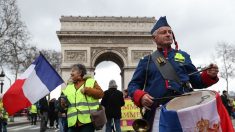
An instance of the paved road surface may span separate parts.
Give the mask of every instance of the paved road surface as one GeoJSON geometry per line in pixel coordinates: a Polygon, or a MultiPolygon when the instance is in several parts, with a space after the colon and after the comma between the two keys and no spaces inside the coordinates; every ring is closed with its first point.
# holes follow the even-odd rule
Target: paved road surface
{"type": "MultiPolygon", "coordinates": [[[[39,132],[40,130],[40,124],[39,123],[36,125],[25,124],[9,127],[8,128],[8,132],[39,132]]],[[[59,129],[55,129],[57,128],[53,129],[49,129],[45,132],[59,132],[59,129]]]]}
{"type": "MultiPolygon", "coordinates": [[[[31,124],[27,119],[26,117],[15,117],[14,120],[14,122],[8,122],[8,124],[9,124],[7,128],[8,132],[39,132],[40,130],[40,122],[37,122],[37,125],[31,125],[31,124]]],[[[59,129],[53,128],[55,129],[47,129],[47,131],[45,132],[59,132],[59,129]]],[[[104,132],[105,128],[102,129],[104,130],[96,131],[97,132],[104,132]]]]}
{"type": "MultiPolygon", "coordinates": [[[[8,132],[39,132],[40,130],[40,124],[34,125],[27,124],[24,124],[15,126],[8,127],[7,131],[8,129],[8,132]]],[[[59,129],[54,128],[52,129],[47,129],[46,132],[59,132],[59,129]]],[[[95,131],[98,132],[104,132],[104,130],[100,130],[102,131],[95,131]]]]}
{"type": "MultiPolygon", "coordinates": [[[[9,125],[7,129],[8,129],[8,132],[39,132],[40,130],[40,124],[38,121],[37,125],[30,125],[30,124],[27,120],[26,118],[15,118],[15,122],[14,123],[10,122],[9,121],[9,125]]],[[[45,132],[59,132],[59,129],[53,128],[55,129],[49,129],[45,132]]],[[[235,128],[235,120],[232,120],[234,128],[235,128]]],[[[104,129],[103,127],[103,130],[97,131],[95,132],[104,132],[105,127],[104,129]]]]}

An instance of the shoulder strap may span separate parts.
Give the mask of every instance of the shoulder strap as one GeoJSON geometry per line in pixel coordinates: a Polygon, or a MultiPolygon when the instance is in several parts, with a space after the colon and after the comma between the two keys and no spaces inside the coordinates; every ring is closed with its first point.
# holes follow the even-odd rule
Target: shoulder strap
{"type": "Polygon", "coordinates": [[[148,71],[150,59],[151,55],[149,55],[148,58],[148,60],[145,74],[145,79],[144,83],[143,92],[145,90],[147,81],[148,71]]]}
{"type": "Polygon", "coordinates": [[[177,83],[182,84],[181,81],[172,65],[171,64],[160,52],[156,50],[156,51],[151,54],[151,57],[156,66],[160,72],[164,79],[176,81],[177,83]]]}

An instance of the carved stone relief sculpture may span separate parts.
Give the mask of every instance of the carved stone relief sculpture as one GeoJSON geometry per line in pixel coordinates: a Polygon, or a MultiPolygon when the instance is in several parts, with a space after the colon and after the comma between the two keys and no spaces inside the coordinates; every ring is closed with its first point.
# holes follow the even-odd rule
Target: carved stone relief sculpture
{"type": "Polygon", "coordinates": [[[151,50],[132,50],[131,53],[132,62],[137,62],[143,57],[151,53],[153,51],[151,50]]]}
{"type": "Polygon", "coordinates": [[[65,60],[63,61],[68,62],[85,62],[83,63],[87,62],[87,51],[85,50],[65,50],[65,58],[64,56],[65,60]]]}
{"type": "Polygon", "coordinates": [[[91,50],[91,58],[95,58],[93,57],[95,56],[102,51],[107,50],[113,50],[118,52],[123,55],[124,58],[128,58],[127,57],[128,52],[127,54],[127,48],[125,47],[92,47],[91,50]]]}

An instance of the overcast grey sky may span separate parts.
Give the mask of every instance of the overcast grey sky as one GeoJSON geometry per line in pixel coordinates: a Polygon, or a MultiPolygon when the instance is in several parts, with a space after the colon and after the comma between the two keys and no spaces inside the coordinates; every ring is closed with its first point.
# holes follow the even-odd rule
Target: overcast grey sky
{"type": "MultiPolygon", "coordinates": [[[[235,38],[234,34],[235,28],[235,0],[115,0],[117,1],[111,0],[18,0],[18,5],[22,16],[22,20],[26,23],[28,29],[32,35],[33,41],[37,46],[41,48],[54,49],[58,51],[61,49],[59,41],[55,32],[60,30],[60,24],[59,20],[62,15],[67,16],[125,16],[154,17],[157,19],[161,16],[167,16],[168,22],[171,26],[174,32],[180,48],[191,54],[191,58],[195,65],[202,65],[209,64],[210,62],[213,51],[215,51],[215,47],[218,42],[225,41],[231,44],[235,44],[235,38]]],[[[224,89],[223,80],[222,80],[215,86],[215,90],[224,89]]],[[[235,90],[235,83],[228,85],[235,90]]]]}

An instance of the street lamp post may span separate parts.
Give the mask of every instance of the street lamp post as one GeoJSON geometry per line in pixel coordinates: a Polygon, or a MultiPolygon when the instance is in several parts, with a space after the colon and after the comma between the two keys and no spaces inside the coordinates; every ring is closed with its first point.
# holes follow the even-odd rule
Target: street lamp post
{"type": "MultiPolygon", "coordinates": [[[[1,89],[1,95],[3,92],[3,87],[4,83],[3,83],[5,76],[5,74],[3,70],[2,71],[0,75],[0,79],[1,83],[0,81],[1,89]]],[[[13,122],[14,122],[14,116],[10,116],[10,121],[13,122]]]]}
{"type": "Polygon", "coordinates": [[[5,74],[3,70],[2,71],[0,75],[0,79],[1,83],[0,81],[1,89],[1,95],[3,91],[3,84],[4,86],[3,80],[4,82],[5,74]]]}

